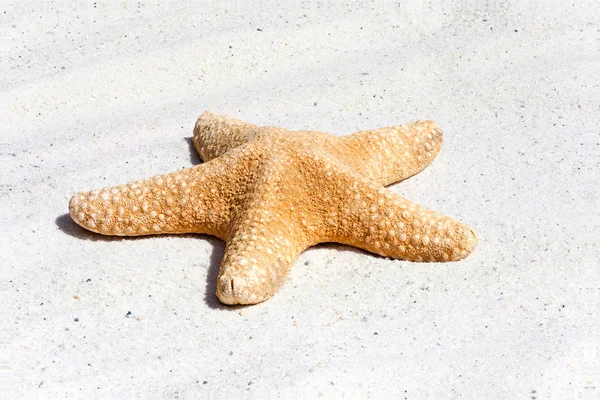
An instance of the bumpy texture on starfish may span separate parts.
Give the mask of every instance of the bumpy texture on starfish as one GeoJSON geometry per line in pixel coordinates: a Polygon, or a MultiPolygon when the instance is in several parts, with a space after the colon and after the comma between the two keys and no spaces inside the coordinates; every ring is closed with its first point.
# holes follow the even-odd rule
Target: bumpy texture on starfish
{"type": "Polygon", "coordinates": [[[194,130],[194,145],[204,163],[191,168],[123,185],[75,195],[69,203],[70,214],[74,221],[89,230],[107,235],[131,236],[167,233],[203,233],[217,236],[227,242],[217,282],[217,296],[225,304],[252,304],[266,300],[282,285],[299,254],[310,246],[323,242],[337,242],[357,247],[382,256],[415,261],[445,261],[462,259],[473,250],[477,241],[475,233],[462,223],[413,203],[383,187],[407,178],[424,169],[440,150],[442,139],[441,129],[433,121],[421,121],[404,125],[360,132],[344,137],[309,131],[291,131],[274,127],[260,127],[229,117],[205,112],[199,117],[194,130]]]}

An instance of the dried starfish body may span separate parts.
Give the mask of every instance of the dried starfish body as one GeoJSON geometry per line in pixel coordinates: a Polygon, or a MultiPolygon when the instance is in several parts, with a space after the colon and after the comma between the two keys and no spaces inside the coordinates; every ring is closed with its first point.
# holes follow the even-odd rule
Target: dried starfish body
{"type": "Polygon", "coordinates": [[[444,261],[461,259],[473,251],[477,241],[475,233],[464,224],[431,210],[419,206],[388,190],[383,186],[408,178],[425,168],[440,150],[442,139],[441,129],[432,120],[356,133],[345,138],[314,131],[292,131],[275,127],[261,127],[229,117],[205,112],[199,117],[194,130],[194,145],[204,163],[191,168],[123,185],[75,195],[70,202],[70,214],[73,220],[85,228],[101,234],[127,236],[169,233],[204,233],[216,236],[227,242],[217,282],[217,296],[225,304],[253,304],[266,300],[282,285],[299,254],[307,248],[320,242],[337,242],[360,248],[383,256],[414,261],[444,261]]]}

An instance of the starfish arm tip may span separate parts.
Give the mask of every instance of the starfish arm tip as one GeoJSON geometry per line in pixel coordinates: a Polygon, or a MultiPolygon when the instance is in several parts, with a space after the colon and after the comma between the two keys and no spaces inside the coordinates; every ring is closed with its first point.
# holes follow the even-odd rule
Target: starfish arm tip
{"type": "Polygon", "coordinates": [[[437,123],[431,120],[422,120],[411,123],[366,131],[361,131],[343,138],[343,142],[356,156],[348,161],[358,171],[385,186],[398,181],[403,180],[418,173],[429,165],[440,151],[443,139],[442,131],[437,123]]]}
{"type": "Polygon", "coordinates": [[[221,115],[215,114],[209,111],[205,111],[197,120],[194,127],[193,138],[194,146],[200,157],[205,162],[221,156],[230,150],[254,139],[257,134],[257,126],[226,115],[221,115]]]}

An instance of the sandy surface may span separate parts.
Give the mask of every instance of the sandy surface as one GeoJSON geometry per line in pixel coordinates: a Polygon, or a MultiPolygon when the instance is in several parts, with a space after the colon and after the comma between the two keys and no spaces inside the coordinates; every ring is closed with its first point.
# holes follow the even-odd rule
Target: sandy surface
{"type": "Polygon", "coordinates": [[[600,8],[596,1],[468,1],[461,7],[437,0],[409,8],[394,1],[346,2],[337,7],[315,1],[263,2],[261,7],[236,2],[169,2],[86,2],[3,2],[0,6],[0,89],[2,249],[0,276],[0,391],[9,398],[240,398],[340,396],[349,397],[524,399],[598,398],[600,394],[600,260],[598,183],[600,115],[600,8]],[[445,132],[444,148],[433,164],[419,175],[391,188],[415,201],[461,219],[475,228],[481,240],[476,251],[463,262],[443,264],[423,264],[385,259],[339,245],[320,245],[302,254],[281,292],[265,303],[247,308],[221,307],[213,292],[224,243],[208,236],[156,237],[137,239],[106,238],[83,231],[66,216],[68,200],[75,192],[117,184],[198,164],[190,140],[195,119],[207,108],[257,123],[323,130],[339,135],[424,118],[437,120],[445,132]]]}

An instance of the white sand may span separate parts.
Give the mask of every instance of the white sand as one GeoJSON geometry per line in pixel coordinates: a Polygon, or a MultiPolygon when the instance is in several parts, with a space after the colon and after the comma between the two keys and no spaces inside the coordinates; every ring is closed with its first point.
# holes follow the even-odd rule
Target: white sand
{"type": "Polygon", "coordinates": [[[596,1],[470,1],[459,7],[448,1],[435,0],[409,9],[395,1],[347,2],[336,7],[315,1],[245,6],[241,1],[154,4],[120,1],[74,6],[72,2],[3,2],[0,6],[0,86],[2,257],[0,272],[0,398],[240,398],[340,396],[354,397],[522,399],[598,398],[600,394],[600,260],[598,183],[600,115],[600,8],[596,1]],[[463,262],[443,264],[422,264],[384,259],[340,245],[318,246],[302,254],[283,289],[266,303],[246,308],[223,308],[213,294],[223,242],[206,236],[109,239],[80,230],[66,215],[69,197],[76,192],[121,183],[197,164],[189,139],[197,116],[206,108],[257,123],[323,130],[338,134],[425,118],[436,120],[446,132],[443,150],[433,164],[419,175],[391,188],[415,201],[461,219],[476,229],[481,241],[476,251],[463,262]]]}

